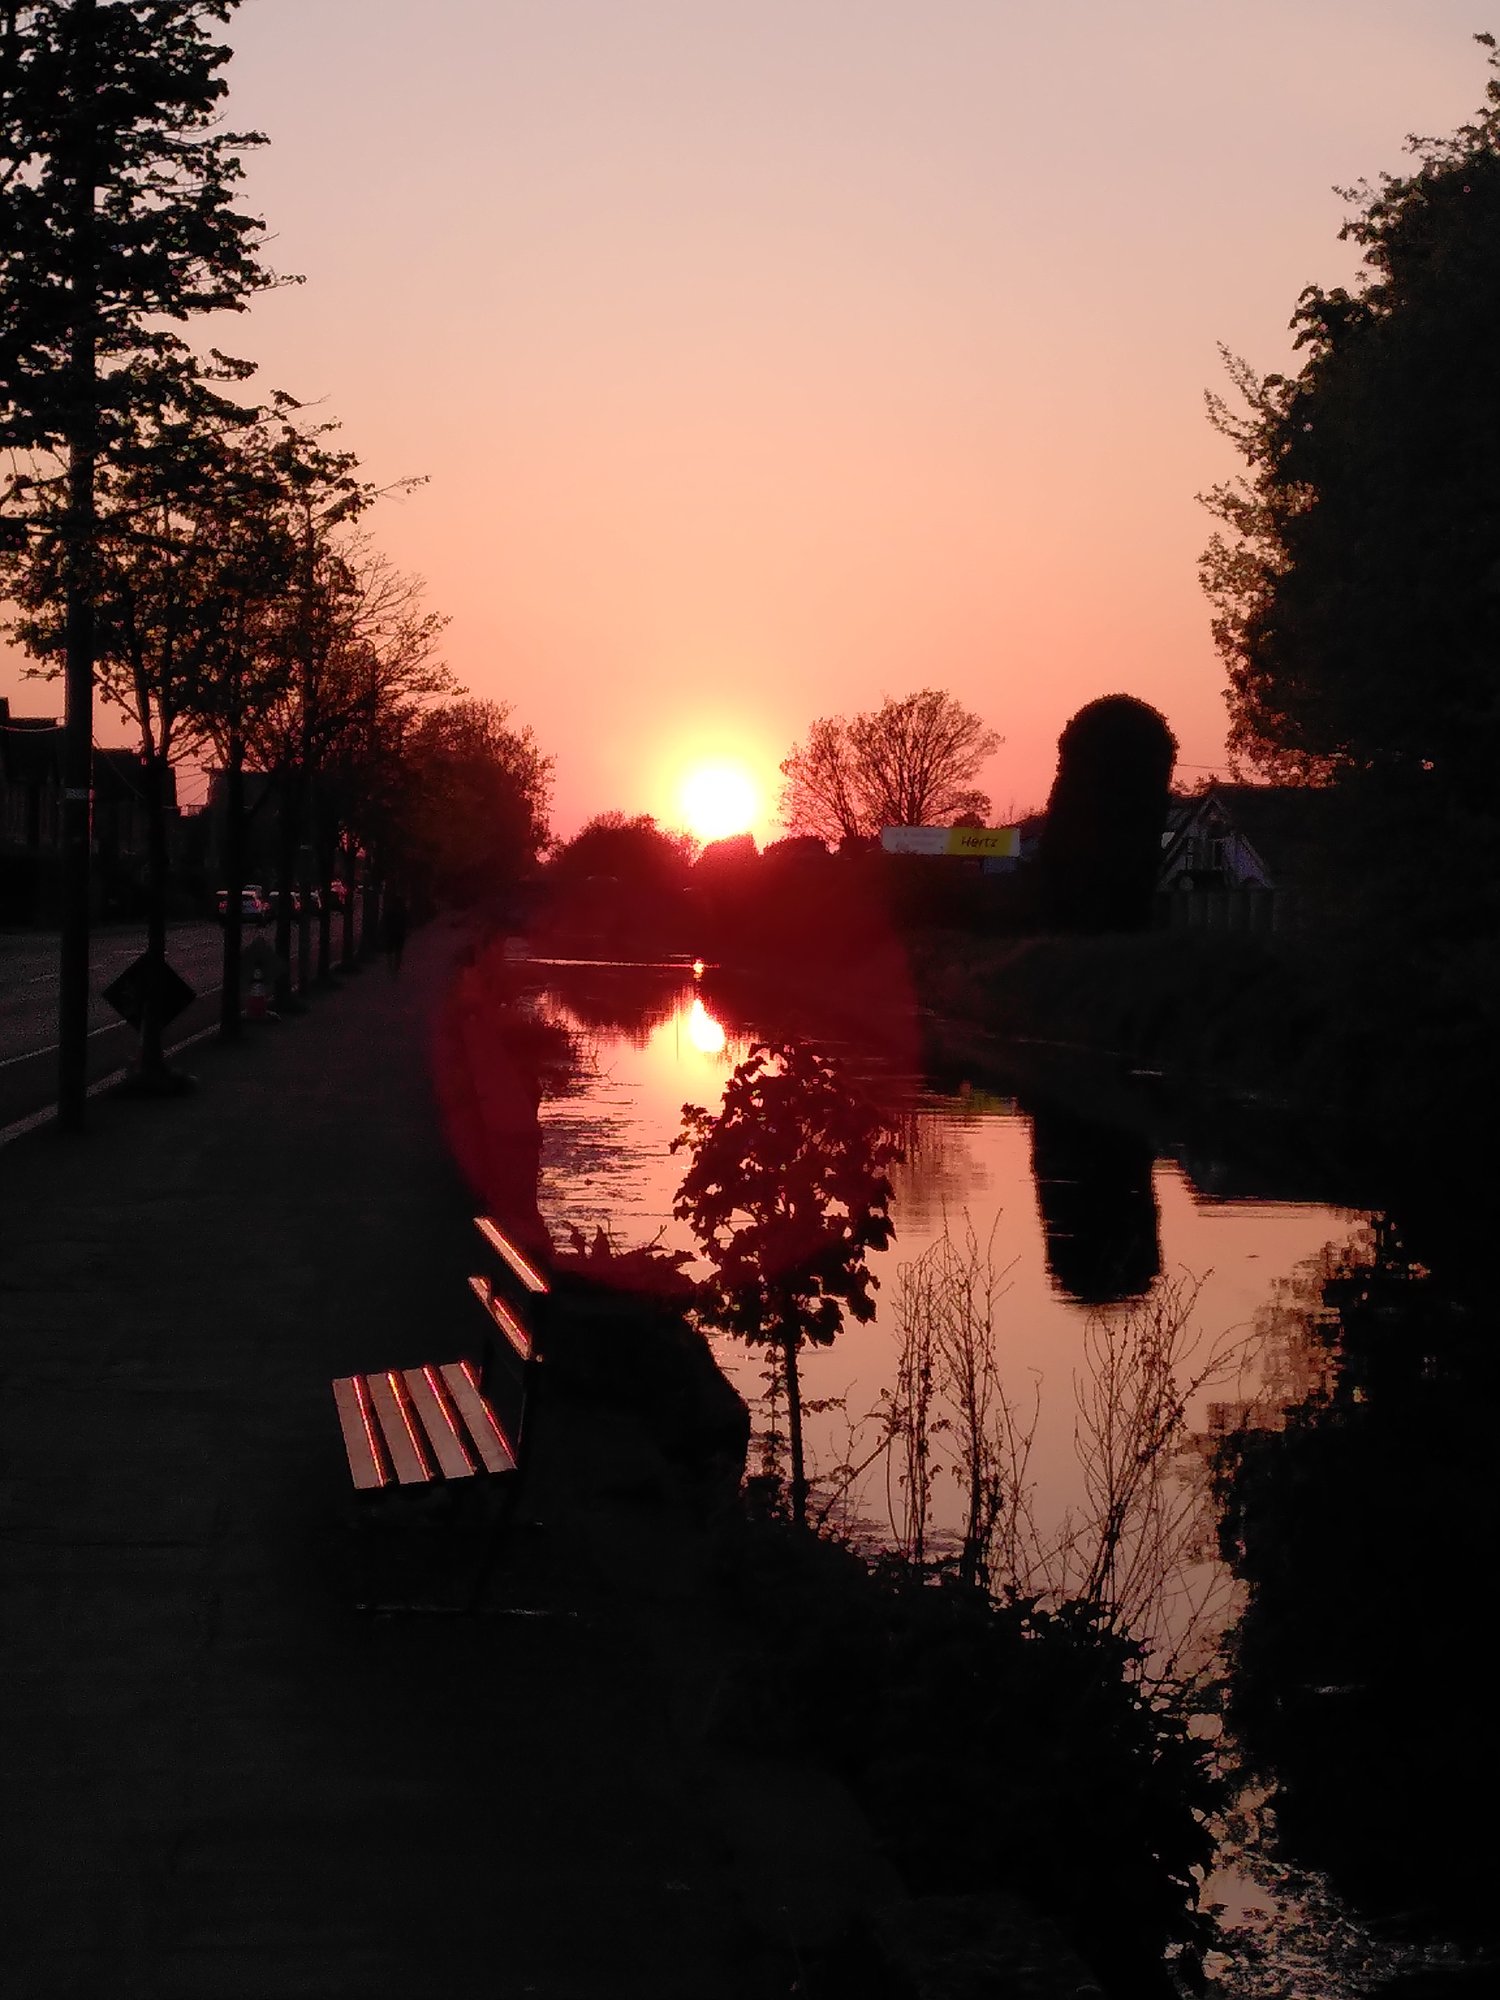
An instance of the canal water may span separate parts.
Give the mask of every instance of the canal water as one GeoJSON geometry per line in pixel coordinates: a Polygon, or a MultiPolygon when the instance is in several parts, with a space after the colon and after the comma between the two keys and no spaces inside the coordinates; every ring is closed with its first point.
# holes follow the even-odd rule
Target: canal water
{"type": "MultiPolygon", "coordinates": [[[[981,1067],[830,1030],[821,1024],[817,1044],[842,1058],[900,1132],[906,1158],[892,1171],[895,1241],[871,1261],[880,1283],[877,1317],[802,1362],[815,1505],[856,1540],[911,1546],[918,1522],[928,1551],[957,1546],[967,1515],[958,1416],[938,1398],[930,1414],[925,1505],[919,1509],[892,1416],[909,1408],[911,1327],[940,1277],[983,1334],[988,1432],[1008,1525],[994,1551],[1026,1589],[1074,1590],[1101,1575],[1157,1670],[1200,1687],[1206,1733],[1219,1734],[1242,1777],[1206,1897],[1223,1907],[1227,1949],[1212,1960],[1213,1990],[1228,1996],[1436,1995],[1480,1990],[1494,1965],[1468,1912],[1489,1879],[1452,1827],[1464,1801],[1431,1771],[1441,1746],[1400,1673],[1448,1671],[1453,1729],[1479,1729],[1468,1751],[1493,1750],[1493,1723],[1454,1633],[1455,1610],[1410,1604],[1368,1535],[1427,1533],[1426,1467],[1408,1462],[1404,1518],[1392,1520],[1385,1452],[1466,1450],[1454,1412],[1471,1388],[1447,1336],[1465,1317],[1382,1216],[1319,1198],[1304,1162],[1247,1158],[1196,1133],[1184,1139],[1143,1078],[1066,1089],[988,1056],[981,1067]],[[1440,1629],[1410,1667],[1371,1664],[1393,1621],[1427,1630],[1440,1629]],[[1426,1431],[1408,1441],[1370,1435],[1416,1405],[1437,1380],[1426,1431]],[[1124,1527],[1101,1554],[1104,1518],[1124,1527]]],[[[569,1087],[543,1099],[538,1204],[553,1238],[695,1249],[671,1207],[687,1161],[671,1149],[686,1103],[714,1107],[751,1042],[789,1032],[776,1007],[732,994],[711,968],[537,961],[516,969],[535,1008],[574,1035],[580,1059],[569,1087]]],[[[724,1338],[715,1352],[769,1431],[760,1356],[724,1338]]],[[[1482,1528],[1460,1529],[1463,1476],[1434,1504],[1460,1546],[1429,1580],[1438,1588],[1482,1528]]]]}

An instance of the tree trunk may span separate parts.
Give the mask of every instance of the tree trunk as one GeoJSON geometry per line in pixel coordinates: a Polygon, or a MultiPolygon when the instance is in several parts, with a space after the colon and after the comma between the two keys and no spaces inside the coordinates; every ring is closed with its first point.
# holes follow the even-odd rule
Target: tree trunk
{"type": "Polygon", "coordinates": [[[798,1528],[806,1527],[807,1484],[805,1469],[797,1337],[793,1335],[782,1340],[783,1363],[788,1397],[788,1415],[791,1458],[791,1497],[793,1521],[798,1528]]]}
{"type": "Polygon", "coordinates": [[[299,996],[305,1001],[312,982],[312,867],[310,842],[301,842],[297,848],[296,865],[298,901],[297,932],[297,982],[299,996]]]}
{"type": "Polygon", "coordinates": [[[278,801],[276,906],[275,919],[276,987],[275,1005],[280,1013],[299,1012],[300,1005],[293,991],[291,964],[292,942],[292,910],[297,868],[300,784],[296,776],[288,776],[278,801]]]}
{"type": "Polygon", "coordinates": [[[380,925],[380,894],[373,857],[366,854],[366,877],[363,890],[359,954],[362,960],[369,961],[377,951],[380,925]]]}
{"type": "Polygon", "coordinates": [[[336,828],[328,825],[325,817],[319,814],[316,830],[317,845],[315,856],[318,903],[317,977],[320,984],[328,982],[332,974],[332,882],[337,835],[336,828]]]}
{"type": "Polygon", "coordinates": [[[166,958],[166,906],[169,866],[165,797],[165,777],[168,767],[166,757],[154,746],[145,752],[143,773],[147,821],[147,932],[146,953],[147,963],[140,1034],[139,1075],[145,1081],[164,1077],[167,1070],[164,1048],[164,1013],[166,958]]]}
{"type": "Polygon", "coordinates": [[[70,418],[66,543],[65,708],[62,755],[61,870],[58,1042],[58,1111],[63,1129],[81,1132],[85,1123],[89,977],[93,673],[95,632],[91,577],[96,530],[97,400],[96,137],[93,123],[95,0],[78,0],[72,10],[67,145],[70,176],[71,292],[74,318],[68,366],[70,418]]]}
{"type": "Polygon", "coordinates": [[[344,848],[343,873],[344,898],[342,912],[341,967],[346,973],[355,969],[355,887],[356,846],[352,832],[346,836],[344,848]]]}
{"type": "Polygon", "coordinates": [[[236,730],[229,737],[225,773],[226,828],[225,833],[225,925],[219,1038],[232,1041],[242,1036],[241,1002],[243,922],[242,918],[245,859],[244,785],[243,780],[244,744],[236,730]]]}
{"type": "Polygon", "coordinates": [[[82,1130],[85,1120],[90,941],[92,749],[93,602],[87,579],[89,547],[93,536],[93,495],[95,456],[92,448],[76,444],[70,452],[70,488],[67,565],[65,712],[62,752],[61,840],[62,844],[58,1031],[59,1041],[58,1100],[60,1122],[66,1130],[82,1130]]]}

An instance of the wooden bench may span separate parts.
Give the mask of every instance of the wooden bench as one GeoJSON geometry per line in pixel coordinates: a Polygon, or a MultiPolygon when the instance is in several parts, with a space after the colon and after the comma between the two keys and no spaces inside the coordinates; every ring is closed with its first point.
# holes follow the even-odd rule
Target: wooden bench
{"type": "Polygon", "coordinates": [[[547,1279],[490,1218],[481,1216],[474,1223],[497,1261],[501,1283],[484,1274],[470,1276],[469,1286],[485,1311],[481,1355],[343,1377],[332,1383],[364,1551],[355,1594],[363,1609],[470,1608],[477,1601],[498,1529],[515,1505],[524,1470],[529,1411],[535,1399],[542,1317],[550,1289],[547,1279]],[[461,1604],[454,1601],[455,1572],[472,1574],[461,1604]]]}

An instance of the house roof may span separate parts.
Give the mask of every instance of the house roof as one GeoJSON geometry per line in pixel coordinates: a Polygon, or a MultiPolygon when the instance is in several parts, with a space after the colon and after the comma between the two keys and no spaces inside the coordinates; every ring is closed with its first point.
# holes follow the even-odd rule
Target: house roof
{"type": "Polygon", "coordinates": [[[1304,874],[1313,858],[1327,846],[1334,796],[1330,789],[1303,785],[1266,785],[1215,783],[1200,798],[1183,802],[1180,810],[1169,815],[1167,841],[1163,857],[1164,867],[1169,867],[1180,843],[1206,826],[1216,826],[1240,836],[1257,853],[1275,881],[1284,883],[1290,878],[1304,874]]]}
{"type": "Polygon", "coordinates": [[[62,735],[61,725],[51,718],[11,716],[6,701],[0,708],[0,767],[9,783],[23,783],[44,780],[59,769],[62,735]]]}
{"type": "Polygon", "coordinates": [[[1301,848],[1324,839],[1334,795],[1328,788],[1300,785],[1227,785],[1214,785],[1210,795],[1227,813],[1232,824],[1269,860],[1277,851],[1301,848]]]}

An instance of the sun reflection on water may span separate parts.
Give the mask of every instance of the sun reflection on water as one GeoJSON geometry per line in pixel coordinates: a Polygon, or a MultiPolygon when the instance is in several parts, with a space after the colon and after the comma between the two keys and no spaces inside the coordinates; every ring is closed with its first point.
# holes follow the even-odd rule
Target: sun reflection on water
{"type": "Polygon", "coordinates": [[[722,1053],[726,1046],[727,1039],[725,1029],[706,1009],[701,998],[695,995],[687,1015],[685,1025],[689,1039],[700,1052],[711,1055],[722,1053]]]}

